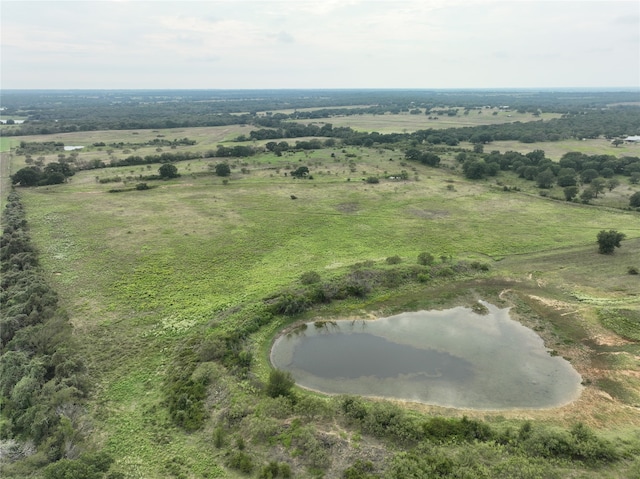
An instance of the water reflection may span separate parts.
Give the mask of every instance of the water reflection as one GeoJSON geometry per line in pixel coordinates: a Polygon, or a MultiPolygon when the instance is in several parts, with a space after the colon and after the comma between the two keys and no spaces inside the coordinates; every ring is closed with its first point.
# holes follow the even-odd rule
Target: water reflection
{"type": "Polygon", "coordinates": [[[407,313],[372,321],[347,321],[310,323],[278,338],[272,347],[271,360],[275,367],[290,371],[299,385],[331,394],[345,393],[394,398],[453,407],[486,409],[554,407],[570,402],[579,396],[581,378],[566,360],[550,355],[537,334],[509,318],[508,309],[500,309],[487,303],[482,303],[490,310],[488,315],[480,315],[461,307],[443,311],[426,311],[407,313]]]}

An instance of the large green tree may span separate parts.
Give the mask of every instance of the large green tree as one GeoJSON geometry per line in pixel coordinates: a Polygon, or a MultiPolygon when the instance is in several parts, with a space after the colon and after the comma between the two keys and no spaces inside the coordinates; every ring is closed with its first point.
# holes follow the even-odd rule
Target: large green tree
{"type": "Polygon", "coordinates": [[[615,230],[608,230],[610,231],[601,230],[597,236],[597,240],[599,247],[599,253],[604,254],[613,254],[615,248],[620,246],[620,242],[624,239],[626,235],[622,233],[615,230]]]}
{"type": "Polygon", "coordinates": [[[158,171],[161,178],[175,178],[179,176],[178,171],[176,166],[170,163],[165,163],[160,167],[158,171]]]}
{"type": "Polygon", "coordinates": [[[33,167],[26,167],[19,170],[13,175],[11,176],[12,184],[16,185],[25,186],[34,186],[38,183],[41,178],[42,174],[37,168],[33,167]]]}

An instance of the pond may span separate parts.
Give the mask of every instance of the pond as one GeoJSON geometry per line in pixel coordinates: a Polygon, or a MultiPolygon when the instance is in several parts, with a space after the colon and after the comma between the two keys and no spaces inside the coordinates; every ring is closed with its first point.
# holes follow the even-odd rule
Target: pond
{"type": "Polygon", "coordinates": [[[291,372],[299,386],[330,394],[351,394],[398,399],[456,408],[484,409],[545,408],[561,406],[577,399],[581,391],[581,377],[565,359],[550,354],[537,334],[509,317],[509,308],[502,309],[482,301],[489,312],[482,315],[462,307],[441,311],[410,312],[375,320],[349,320],[313,322],[303,324],[277,337],[271,351],[271,362],[276,368],[291,372]]]}

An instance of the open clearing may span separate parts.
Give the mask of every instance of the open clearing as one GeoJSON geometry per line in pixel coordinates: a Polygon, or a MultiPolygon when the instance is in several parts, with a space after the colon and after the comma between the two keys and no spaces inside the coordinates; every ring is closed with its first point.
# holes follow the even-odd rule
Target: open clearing
{"type": "MultiPolygon", "coordinates": [[[[365,131],[369,132],[376,131],[380,133],[404,133],[427,129],[442,129],[458,127],[469,127],[474,126],[545,120],[553,118],[558,118],[562,115],[547,113],[536,116],[530,113],[520,113],[513,111],[503,111],[496,109],[471,110],[468,115],[463,114],[461,108],[457,116],[440,115],[410,114],[411,113],[377,115],[369,114],[330,117],[320,123],[331,123],[335,127],[350,127],[357,131],[365,131]]],[[[313,119],[304,123],[316,123],[313,119]]]]}

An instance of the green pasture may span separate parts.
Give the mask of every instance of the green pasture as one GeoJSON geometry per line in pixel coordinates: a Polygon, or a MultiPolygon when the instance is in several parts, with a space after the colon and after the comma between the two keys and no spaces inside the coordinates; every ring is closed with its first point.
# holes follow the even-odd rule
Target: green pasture
{"type": "MultiPolygon", "coordinates": [[[[383,262],[387,257],[399,255],[405,263],[414,263],[420,251],[455,259],[479,259],[490,262],[495,274],[520,280],[540,279],[567,286],[565,292],[615,297],[634,288],[619,261],[632,262],[640,244],[638,213],[554,201],[536,195],[503,191],[491,182],[469,182],[445,168],[433,169],[418,165],[401,165],[401,154],[384,150],[355,148],[260,156],[232,161],[232,175],[226,181],[207,172],[219,159],[195,160],[176,164],[181,177],[170,181],[148,181],[149,191],[133,190],[141,175],[156,173],[159,164],[78,172],[67,184],[21,190],[34,240],[41,253],[41,260],[73,323],[95,385],[90,402],[95,430],[93,437],[117,458],[116,465],[129,478],[170,477],[176,470],[191,474],[185,477],[219,477],[224,459],[210,445],[210,429],[191,436],[171,425],[162,402],[162,384],[178,340],[193,334],[225,311],[257,301],[297,281],[302,272],[317,271],[324,279],[345,272],[354,264],[366,261],[383,262]],[[600,229],[616,229],[628,235],[614,263],[597,253],[595,238],[600,229]],[[288,173],[300,166],[308,166],[313,179],[293,179],[288,173]],[[404,169],[410,173],[408,181],[386,179],[404,169]],[[98,183],[97,178],[121,176],[120,183],[98,183]],[[372,175],[380,178],[378,185],[362,181],[372,175]],[[604,271],[606,282],[597,279],[604,271]],[[110,193],[113,188],[129,191],[110,193]]],[[[187,137],[210,142],[210,148],[244,131],[234,126],[211,129],[188,129],[166,132],[166,139],[187,137]]],[[[116,141],[115,131],[54,135],[56,140],[71,144],[116,141]]],[[[143,131],[119,141],[139,140],[160,133],[143,131]]],[[[238,401],[256,391],[239,391],[233,386],[238,401]]],[[[80,151],[80,155],[106,155],[105,151],[80,151]]],[[[639,305],[629,300],[624,306],[633,310],[639,305]]]]}
{"type": "Polygon", "coordinates": [[[12,148],[18,145],[19,145],[19,140],[18,140],[14,137],[0,137],[0,152],[6,152],[10,150],[12,148]]]}

